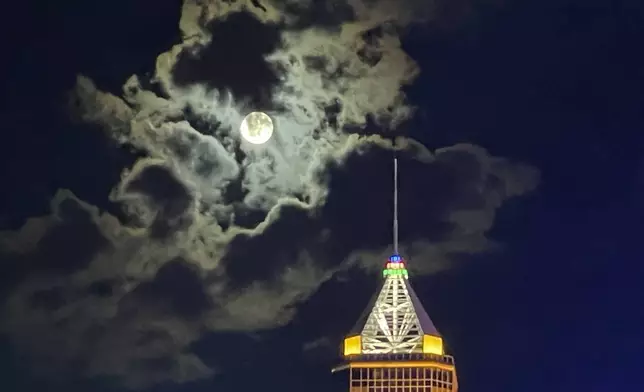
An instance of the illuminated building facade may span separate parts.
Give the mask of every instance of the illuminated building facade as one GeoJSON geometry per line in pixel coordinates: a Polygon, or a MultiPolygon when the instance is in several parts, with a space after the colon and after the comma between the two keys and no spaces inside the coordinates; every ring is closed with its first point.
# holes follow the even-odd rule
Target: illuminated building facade
{"type": "Polygon", "coordinates": [[[397,183],[397,161],[395,161],[394,190],[394,254],[389,258],[383,271],[383,282],[379,292],[373,299],[352,331],[344,340],[343,349],[344,364],[333,369],[333,372],[348,369],[350,392],[456,392],[458,388],[454,358],[445,354],[443,340],[410,284],[405,260],[398,254],[397,183]]]}

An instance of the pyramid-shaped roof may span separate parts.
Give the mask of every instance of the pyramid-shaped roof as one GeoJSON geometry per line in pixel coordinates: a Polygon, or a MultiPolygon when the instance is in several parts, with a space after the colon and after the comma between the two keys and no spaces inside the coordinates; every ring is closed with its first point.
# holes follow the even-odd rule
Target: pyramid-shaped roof
{"type": "Polygon", "coordinates": [[[397,353],[422,353],[427,351],[428,338],[440,343],[440,348],[442,352],[442,339],[434,324],[418,298],[409,281],[404,259],[397,255],[391,256],[383,273],[385,277],[380,288],[377,293],[372,299],[351,332],[351,336],[359,336],[360,344],[359,353],[364,354],[397,353]]]}
{"type": "MultiPolygon", "coordinates": [[[[420,325],[420,328],[424,334],[436,336],[441,336],[427,312],[420,301],[409,281],[405,278],[404,283],[414,310],[420,325]]],[[[386,285],[386,280],[384,280],[372,297],[354,326],[350,331],[350,335],[357,335],[361,334],[369,317],[373,312],[373,308],[386,285]]]]}

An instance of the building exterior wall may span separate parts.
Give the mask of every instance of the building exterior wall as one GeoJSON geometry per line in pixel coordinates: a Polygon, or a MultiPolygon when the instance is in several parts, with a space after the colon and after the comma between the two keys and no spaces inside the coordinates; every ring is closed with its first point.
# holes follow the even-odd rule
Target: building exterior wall
{"type": "Polygon", "coordinates": [[[399,368],[353,368],[349,369],[350,375],[350,392],[457,392],[457,386],[456,378],[454,371],[430,367],[403,367],[399,368]]]}

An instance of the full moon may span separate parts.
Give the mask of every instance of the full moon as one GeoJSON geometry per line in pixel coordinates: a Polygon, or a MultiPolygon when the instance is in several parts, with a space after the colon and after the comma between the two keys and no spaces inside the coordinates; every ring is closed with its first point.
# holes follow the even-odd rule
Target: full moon
{"type": "Polygon", "coordinates": [[[243,120],[240,126],[240,132],[243,138],[250,143],[255,144],[264,144],[270,139],[273,133],[273,123],[271,118],[265,112],[250,112],[243,120]]]}

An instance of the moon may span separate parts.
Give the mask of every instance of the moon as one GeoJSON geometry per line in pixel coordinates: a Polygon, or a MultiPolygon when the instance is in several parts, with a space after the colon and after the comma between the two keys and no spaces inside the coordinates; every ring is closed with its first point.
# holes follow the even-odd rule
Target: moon
{"type": "Polygon", "coordinates": [[[274,127],[272,119],[265,112],[251,112],[242,120],[240,127],[240,132],[243,138],[250,143],[258,145],[266,143],[272,136],[274,127]]]}

